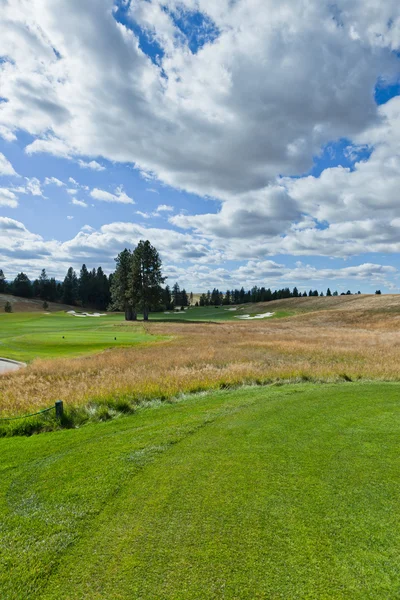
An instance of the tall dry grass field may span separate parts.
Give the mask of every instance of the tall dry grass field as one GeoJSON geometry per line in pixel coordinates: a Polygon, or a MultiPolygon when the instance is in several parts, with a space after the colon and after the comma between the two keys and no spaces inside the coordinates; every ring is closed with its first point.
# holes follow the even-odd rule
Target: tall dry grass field
{"type": "MultiPolygon", "coordinates": [[[[2,415],[19,414],[51,405],[58,397],[71,406],[79,406],[110,398],[124,398],[133,402],[143,399],[172,397],[177,394],[245,383],[264,383],[282,380],[305,380],[330,381],[342,379],[371,379],[391,381],[400,380],[400,296],[319,298],[268,303],[267,309],[289,308],[299,310],[300,314],[289,318],[212,324],[171,323],[149,322],[146,328],[150,334],[173,336],[169,341],[128,349],[116,349],[80,359],[37,360],[21,371],[0,378],[0,411],[2,415]]],[[[142,323],[123,323],[118,327],[143,327],[142,323]]]]}

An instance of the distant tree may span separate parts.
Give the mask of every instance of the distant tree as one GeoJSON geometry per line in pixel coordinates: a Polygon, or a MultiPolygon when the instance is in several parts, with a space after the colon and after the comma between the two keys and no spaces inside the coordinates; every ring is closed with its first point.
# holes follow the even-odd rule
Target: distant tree
{"type": "Polygon", "coordinates": [[[33,295],[32,285],[30,280],[25,273],[21,272],[16,277],[13,282],[12,287],[12,292],[14,296],[19,296],[27,298],[31,298],[33,295]]]}
{"type": "Polygon", "coordinates": [[[44,310],[47,310],[49,306],[47,301],[46,300],[44,301],[42,306],[44,310]]]}
{"type": "Polygon", "coordinates": [[[193,297],[193,292],[190,292],[189,299],[189,305],[191,306],[193,305],[194,295],[193,297]]]}
{"type": "Polygon", "coordinates": [[[173,307],[171,291],[169,286],[167,285],[162,291],[162,295],[161,293],[162,298],[161,299],[163,307],[167,310],[171,310],[173,307]]]}
{"type": "Polygon", "coordinates": [[[181,305],[181,293],[179,284],[177,282],[173,285],[172,292],[172,298],[174,306],[176,307],[181,305]]]}
{"type": "Polygon", "coordinates": [[[50,281],[46,273],[46,269],[42,269],[41,274],[39,277],[39,295],[40,299],[45,300],[49,300],[50,292],[50,281]]]}
{"type": "Polygon", "coordinates": [[[323,295],[325,294],[321,291],[319,295],[321,297],[325,296],[323,295]]]}
{"type": "Polygon", "coordinates": [[[381,295],[381,290],[376,290],[375,294],[377,295],[381,295]]]}
{"type": "Polygon", "coordinates": [[[294,298],[295,298],[299,297],[299,293],[297,287],[294,287],[293,290],[292,294],[294,298]]]}
{"type": "Polygon", "coordinates": [[[63,283],[63,301],[65,304],[74,305],[77,303],[78,297],[78,279],[76,273],[71,266],[68,270],[63,283]]]}
{"type": "Polygon", "coordinates": [[[349,289],[346,293],[346,295],[352,295],[351,291],[349,289]]]}
{"type": "Polygon", "coordinates": [[[189,299],[187,293],[185,289],[182,289],[181,294],[181,306],[186,307],[189,305],[189,299]]]}
{"type": "Polygon", "coordinates": [[[231,294],[230,290],[227,290],[224,296],[223,301],[223,305],[230,305],[231,303],[231,294]]]}
{"type": "Polygon", "coordinates": [[[4,273],[2,269],[0,269],[0,293],[5,293],[6,289],[6,281],[4,273]]]}
{"type": "Polygon", "coordinates": [[[155,247],[151,245],[148,240],[145,241],[141,240],[132,255],[132,270],[130,276],[130,289],[132,296],[132,305],[137,304],[143,312],[143,318],[146,322],[149,317],[149,312],[161,303],[162,290],[161,286],[165,279],[162,274],[161,268],[162,264],[159,254],[155,247]]]}
{"type": "Polygon", "coordinates": [[[90,290],[90,281],[91,277],[85,263],[83,264],[80,271],[78,288],[79,292],[79,299],[83,307],[87,306],[89,298],[90,290]]]}
{"type": "Polygon", "coordinates": [[[219,306],[221,302],[220,293],[218,289],[214,288],[211,294],[211,298],[210,303],[215,306],[219,306]]]}
{"type": "Polygon", "coordinates": [[[307,293],[305,290],[302,295],[303,297],[307,297],[307,293]]]}
{"type": "Polygon", "coordinates": [[[338,296],[338,292],[336,291],[334,291],[333,294],[333,296],[338,296]]]}
{"type": "Polygon", "coordinates": [[[57,292],[57,283],[54,277],[49,280],[48,291],[48,300],[54,302],[57,300],[58,293],[57,292]]]}
{"type": "Polygon", "coordinates": [[[330,288],[328,287],[326,294],[326,296],[332,296],[332,294],[330,288]]]}
{"type": "Polygon", "coordinates": [[[10,302],[8,301],[5,303],[4,310],[7,313],[12,313],[12,306],[10,302]]]}
{"type": "Polygon", "coordinates": [[[361,295],[361,291],[358,291],[357,294],[360,295],[361,295]]]}
{"type": "Polygon", "coordinates": [[[205,294],[203,294],[205,293],[201,294],[199,302],[199,305],[203,307],[206,306],[207,298],[205,294]]]}
{"type": "Polygon", "coordinates": [[[131,284],[132,258],[132,251],[125,249],[116,257],[116,270],[112,277],[111,288],[111,306],[112,310],[124,311],[126,320],[137,320],[137,307],[133,305],[133,295],[130,288],[131,284]]]}

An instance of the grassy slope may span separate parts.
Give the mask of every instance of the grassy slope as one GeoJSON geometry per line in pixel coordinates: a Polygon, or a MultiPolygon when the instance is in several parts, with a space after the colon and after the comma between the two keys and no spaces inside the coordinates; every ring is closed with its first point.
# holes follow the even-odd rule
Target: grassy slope
{"type": "Polygon", "coordinates": [[[112,315],[97,318],[93,317],[81,318],[63,313],[46,314],[42,313],[15,313],[0,315],[0,357],[28,361],[38,357],[43,358],[52,358],[66,356],[74,356],[99,352],[107,348],[123,346],[130,346],[144,342],[155,341],[157,337],[148,335],[142,327],[138,327],[127,330],[114,327],[121,324],[123,318],[119,315],[112,315]]]}
{"type": "Polygon", "coordinates": [[[0,596],[2,600],[37,599],[177,599],[336,598],[368,599],[397,597],[399,588],[400,512],[398,493],[400,415],[399,384],[304,385],[246,389],[200,396],[139,411],[136,415],[103,424],[27,438],[0,440],[1,469],[0,486],[0,596]]]}

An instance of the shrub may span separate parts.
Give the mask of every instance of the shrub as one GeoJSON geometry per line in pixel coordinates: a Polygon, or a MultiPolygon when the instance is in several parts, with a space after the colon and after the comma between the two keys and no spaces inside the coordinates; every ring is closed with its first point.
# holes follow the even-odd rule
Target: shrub
{"type": "Polygon", "coordinates": [[[12,306],[10,302],[8,300],[5,305],[4,310],[7,313],[12,313],[12,306]]]}
{"type": "Polygon", "coordinates": [[[47,310],[49,306],[47,302],[48,301],[44,301],[42,307],[43,305],[43,309],[46,310],[47,310]]]}

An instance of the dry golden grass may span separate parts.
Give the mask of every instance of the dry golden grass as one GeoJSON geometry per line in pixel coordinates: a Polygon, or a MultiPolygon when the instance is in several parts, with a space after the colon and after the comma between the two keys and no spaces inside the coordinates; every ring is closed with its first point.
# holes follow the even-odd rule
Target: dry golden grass
{"type": "MultiPolygon", "coordinates": [[[[205,324],[151,322],[146,326],[149,334],[173,336],[172,340],[148,346],[111,350],[98,355],[75,359],[36,360],[24,370],[0,377],[0,411],[3,415],[18,414],[51,405],[59,397],[72,407],[117,397],[132,400],[172,396],[181,393],[251,382],[260,383],[279,380],[298,380],[305,379],[327,381],[346,378],[355,379],[375,379],[392,381],[400,379],[400,296],[354,297],[298,299],[267,304],[268,310],[289,309],[301,310],[297,316],[273,320],[205,324]]],[[[143,327],[142,323],[126,323],[123,327],[143,327]]]]}

